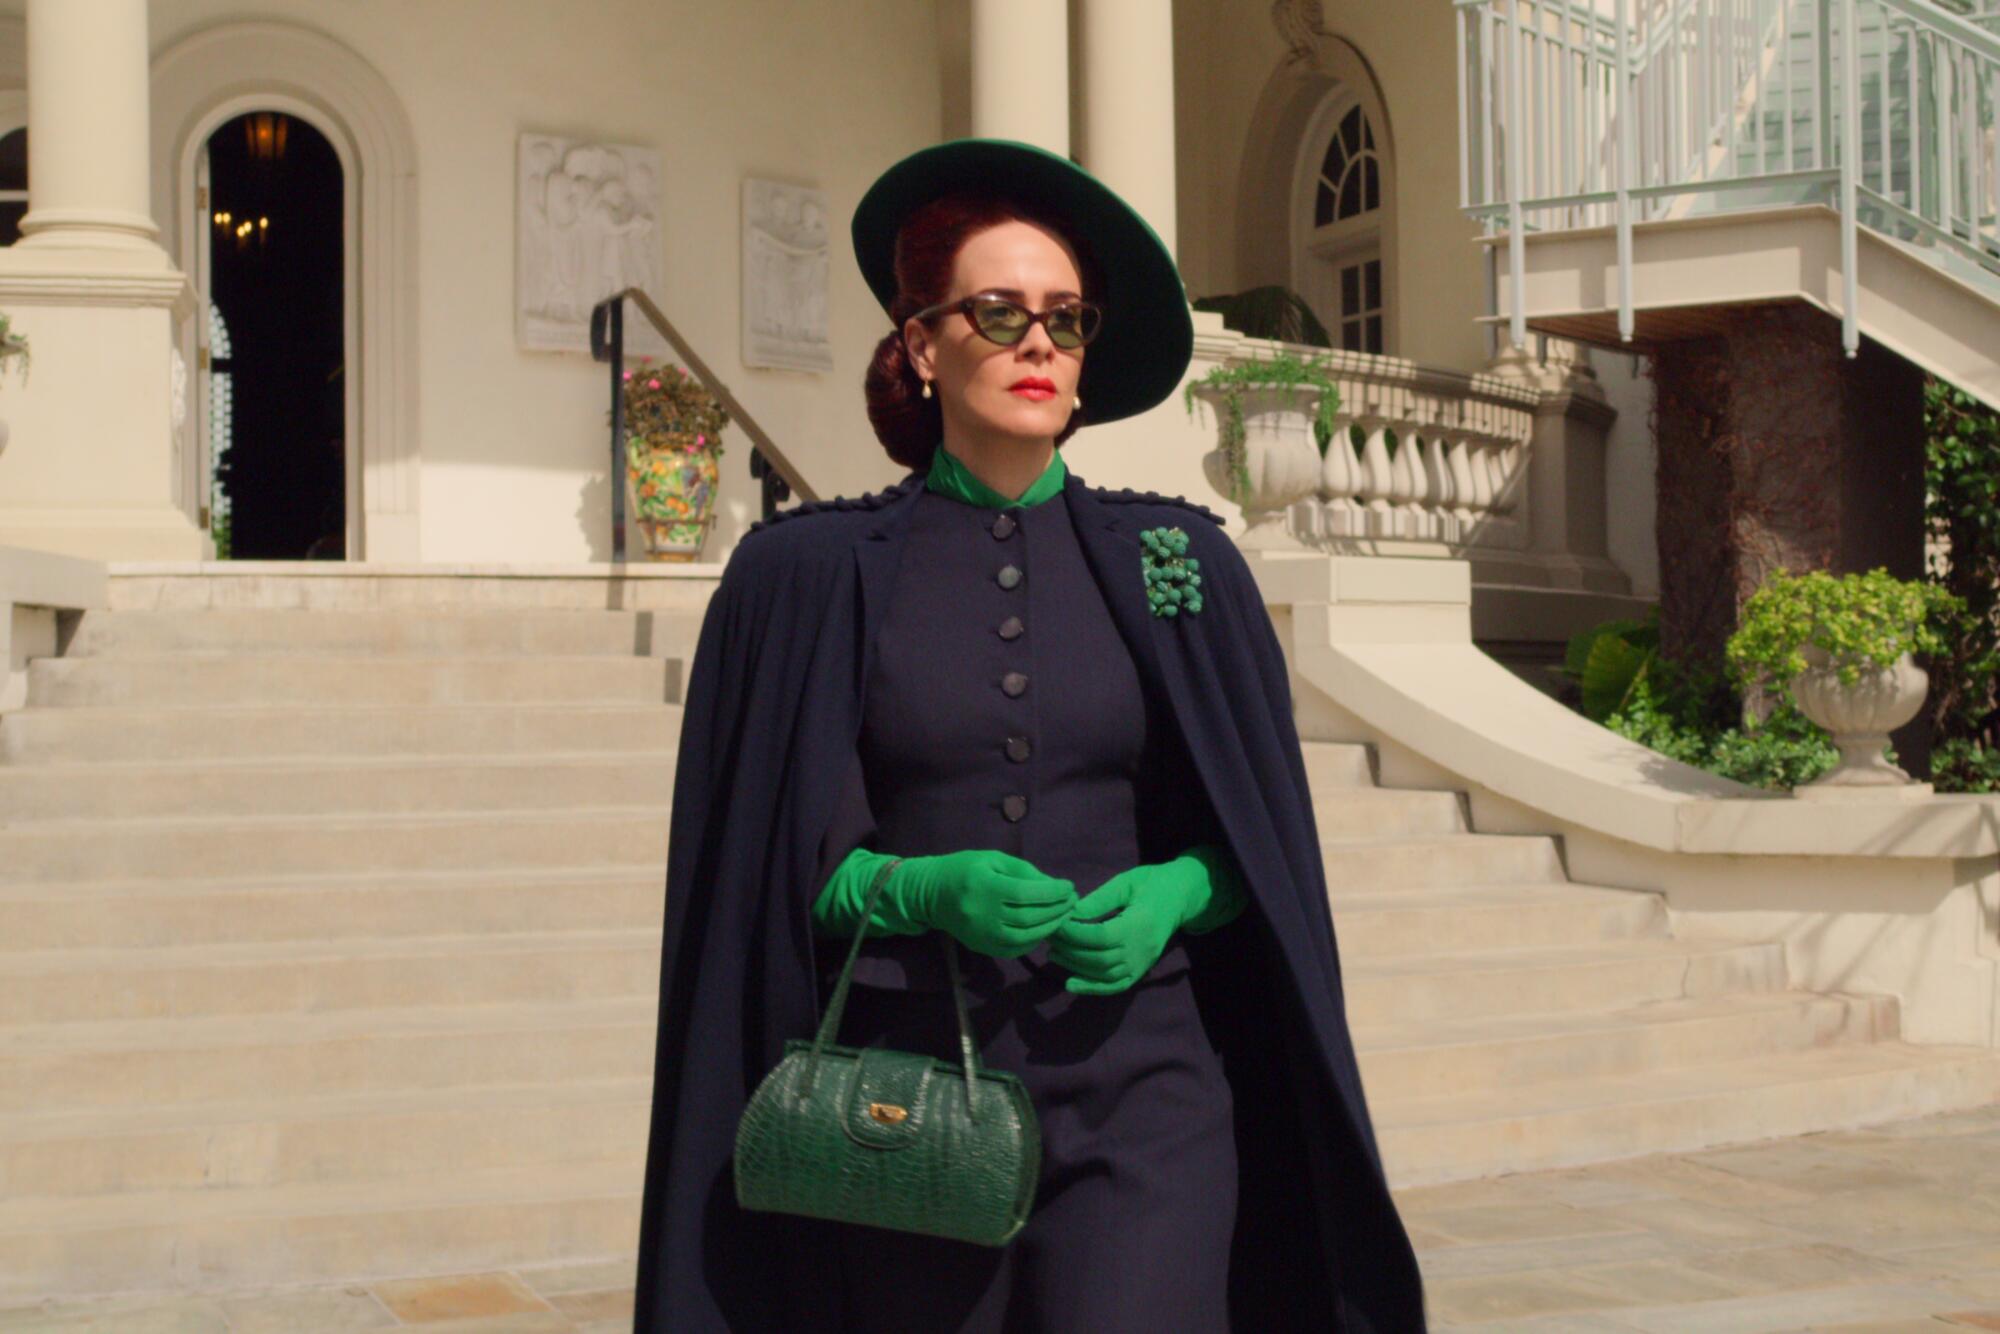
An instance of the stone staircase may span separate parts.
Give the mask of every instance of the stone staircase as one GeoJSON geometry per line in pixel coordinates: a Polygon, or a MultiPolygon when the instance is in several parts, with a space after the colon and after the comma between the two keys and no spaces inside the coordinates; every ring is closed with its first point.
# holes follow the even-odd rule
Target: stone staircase
{"type": "Polygon", "coordinates": [[[1661,895],[1571,882],[1551,836],[1471,833],[1461,793],[1378,788],[1363,746],[1308,742],[1305,748],[1341,952],[1348,1018],[1386,1167],[1397,1188],[1825,1130],[1983,1105],[2000,1099],[2000,1051],[1902,1043],[1894,997],[1805,992],[1789,986],[1783,946],[1676,938],[1661,895]]]}
{"type": "Polygon", "coordinates": [[[213,1288],[630,1255],[635,1243],[648,1111],[679,661],[637,655],[643,612],[502,610],[91,612],[65,656],[32,664],[28,707],[0,718],[0,1307],[51,1296],[159,1288],[213,1288]]]}
{"type": "MultiPolygon", "coordinates": [[[[640,651],[645,636],[632,611],[432,610],[91,612],[65,656],[33,664],[28,707],[0,718],[0,1305],[119,1290],[228,1288],[630,1255],[635,1241],[647,1114],[679,663],[640,651]]],[[[1355,1035],[1391,1178],[1400,1186],[1825,1128],[1975,1104],[2000,1096],[2000,1054],[1900,1044],[1893,999],[1790,991],[1781,948],[1676,940],[1656,895],[1569,883],[1552,839],[1470,833],[1459,793],[1379,789],[1363,746],[1307,743],[1355,1035]]]]}

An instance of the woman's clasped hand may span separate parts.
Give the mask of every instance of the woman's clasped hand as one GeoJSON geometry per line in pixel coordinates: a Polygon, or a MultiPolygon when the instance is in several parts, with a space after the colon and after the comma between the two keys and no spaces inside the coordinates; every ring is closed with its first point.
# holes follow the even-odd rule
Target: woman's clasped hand
{"type": "Polygon", "coordinates": [[[914,929],[933,927],[946,931],[969,949],[994,957],[1018,958],[1048,938],[1051,959],[1073,974],[1065,986],[1073,994],[1111,994],[1128,989],[1152,968],[1177,930],[1210,903],[1210,874],[1202,862],[1191,856],[1135,867],[1114,876],[1080,899],[1071,880],[1047,876],[1027,860],[997,850],[983,849],[903,858],[882,889],[888,917],[901,919],[914,929]]]}
{"type": "Polygon", "coordinates": [[[1029,861],[997,850],[977,849],[932,856],[906,857],[891,873],[882,893],[903,917],[916,924],[945,930],[968,948],[988,956],[1011,958],[1023,955],[1062,925],[1078,902],[1073,881],[1046,876],[1029,861]]]}

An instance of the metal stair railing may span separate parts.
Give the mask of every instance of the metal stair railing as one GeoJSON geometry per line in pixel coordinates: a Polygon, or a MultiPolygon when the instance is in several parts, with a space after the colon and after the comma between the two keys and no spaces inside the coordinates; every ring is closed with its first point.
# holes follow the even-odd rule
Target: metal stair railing
{"type": "Polygon", "coordinates": [[[1631,226],[1658,218],[1784,204],[1825,203],[1840,216],[1843,271],[1843,343],[1851,355],[1857,348],[1857,226],[1910,244],[1963,281],[2000,291],[2000,226],[1996,226],[1995,98],[2000,89],[2000,43],[1993,0],[1970,0],[1964,17],[1922,0],[1457,0],[1461,206],[1492,235],[1505,231],[1515,309],[1508,320],[1514,341],[1525,343],[1524,246],[1528,231],[1608,225],[1617,229],[1619,336],[1632,338],[1631,226]]]}
{"type": "Polygon", "coordinates": [[[608,363],[610,371],[610,441],[612,512],[612,560],[625,561],[626,462],[623,376],[625,357],[624,308],[628,300],[673,348],[696,378],[717,398],[733,423],[741,426],[751,442],[750,473],[762,481],[762,517],[767,518],[793,494],[807,502],[818,498],[799,472],[729,389],[699,356],[649,296],[639,287],[619,291],[597,303],[592,312],[589,331],[593,359],[608,363]]]}

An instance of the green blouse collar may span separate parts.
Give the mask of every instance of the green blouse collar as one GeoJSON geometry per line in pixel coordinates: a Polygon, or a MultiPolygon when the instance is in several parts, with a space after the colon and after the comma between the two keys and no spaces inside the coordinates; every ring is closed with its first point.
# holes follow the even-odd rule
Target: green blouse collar
{"type": "Polygon", "coordinates": [[[970,504],[996,509],[1017,505],[1031,508],[1063,490],[1066,472],[1061,450],[1055,448],[1050,462],[1038,479],[1017,499],[1007,497],[986,484],[973,474],[964,463],[939,444],[935,450],[926,479],[926,489],[942,493],[970,504]]]}

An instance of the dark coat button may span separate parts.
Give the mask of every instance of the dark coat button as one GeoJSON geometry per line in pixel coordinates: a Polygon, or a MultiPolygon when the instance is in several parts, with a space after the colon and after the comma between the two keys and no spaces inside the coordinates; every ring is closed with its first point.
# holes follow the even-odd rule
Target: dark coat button
{"type": "Polygon", "coordinates": [[[1024,796],[1017,794],[1009,794],[1003,799],[1002,806],[1003,813],[1009,821],[1017,822],[1024,818],[1027,810],[1027,801],[1024,796]]]}
{"type": "Polygon", "coordinates": [[[1001,685],[1004,692],[1011,697],[1017,697],[1025,691],[1029,680],[1025,674],[1017,671],[1010,671],[1003,676],[1001,685]]]}
{"type": "Polygon", "coordinates": [[[1015,762],[1023,762],[1029,757],[1030,751],[1029,739],[1024,736],[1011,736],[1007,738],[1005,751],[1008,758],[1015,762]]]}
{"type": "Polygon", "coordinates": [[[1002,513],[995,519],[991,530],[995,539],[1004,539],[1011,536],[1016,530],[1017,522],[1014,516],[1008,513],[1002,513]]]}
{"type": "Polygon", "coordinates": [[[1012,589],[1019,585],[1023,574],[1017,566],[1009,564],[1002,567],[996,576],[999,586],[1005,589],[1012,589]]]}
{"type": "Polygon", "coordinates": [[[1024,631],[1024,624],[1019,616],[1008,616],[998,627],[998,633],[1003,640],[1011,641],[1018,638],[1024,631]]]}

